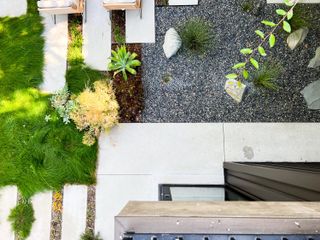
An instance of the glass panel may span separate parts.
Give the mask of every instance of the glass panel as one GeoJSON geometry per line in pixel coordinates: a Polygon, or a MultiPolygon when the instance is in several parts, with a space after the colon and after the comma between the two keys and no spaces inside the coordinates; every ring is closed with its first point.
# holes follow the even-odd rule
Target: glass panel
{"type": "Polygon", "coordinates": [[[172,198],[172,201],[224,201],[225,199],[225,191],[223,187],[170,187],[171,194],[172,198]]]}

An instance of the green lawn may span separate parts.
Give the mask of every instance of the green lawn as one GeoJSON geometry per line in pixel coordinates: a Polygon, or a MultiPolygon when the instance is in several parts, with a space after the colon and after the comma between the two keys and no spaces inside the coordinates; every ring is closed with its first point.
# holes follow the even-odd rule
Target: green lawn
{"type": "Polygon", "coordinates": [[[97,144],[93,147],[88,147],[82,144],[82,134],[78,132],[73,124],[65,125],[58,118],[51,107],[49,101],[50,96],[42,94],[36,89],[42,81],[42,71],[44,59],[43,51],[44,41],[41,36],[43,29],[40,18],[36,9],[36,0],[28,0],[28,14],[18,18],[0,18],[0,147],[0,187],[8,185],[17,185],[23,197],[28,198],[38,192],[50,189],[59,189],[66,183],[91,184],[95,182],[95,174],[97,150],[97,144]],[[52,115],[52,120],[48,122],[44,121],[46,115],[52,115]]]}

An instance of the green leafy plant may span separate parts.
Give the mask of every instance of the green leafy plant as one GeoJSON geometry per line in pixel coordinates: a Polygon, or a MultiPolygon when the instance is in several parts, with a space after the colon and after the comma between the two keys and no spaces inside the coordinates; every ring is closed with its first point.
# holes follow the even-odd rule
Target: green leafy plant
{"type": "Polygon", "coordinates": [[[133,75],[136,75],[137,72],[136,72],[135,68],[142,65],[140,61],[136,59],[138,55],[135,53],[128,52],[125,45],[124,45],[119,48],[118,46],[116,51],[112,50],[111,62],[109,63],[108,68],[109,71],[114,71],[114,75],[115,77],[118,73],[122,73],[124,80],[128,79],[127,71],[128,72],[133,75]]]}
{"type": "Polygon", "coordinates": [[[34,215],[34,211],[32,205],[29,201],[25,200],[21,200],[16,207],[12,209],[8,219],[11,223],[13,231],[17,234],[20,238],[25,239],[29,236],[31,231],[32,225],[35,220],[34,215]]]}
{"type": "Polygon", "coordinates": [[[254,9],[256,4],[255,0],[246,0],[241,3],[241,7],[244,12],[252,12],[254,9]]]}
{"type": "Polygon", "coordinates": [[[277,79],[283,71],[283,67],[282,66],[279,62],[271,61],[266,61],[260,68],[260,69],[253,73],[253,82],[256,87],[258,87],[274,91],[278,90],[279,86],[276,82],[277,79]]]}
{"type": "Polygon", "coordinates": [[[115,42],[121,45],[124,45],[125,43],[125,36],[122,34],[121,29],[118,25],[116,26],[115,27],[113,31],[114,37],[115,42]]]}
{"type": "Polygon", "coordinates": [[[289,21],[289,22],[292,27],[293,31],[297,30],[301,28],[315,29],[318,30],[320,29],[320,16],[317,15],[315,16],[312,11],[314,9],[306,4],[300,4],[295,7],[295,9],[294,16],[289,21]]]}
{"type": "Polygon", "coordinates": [[[281,18],[277,23],[271,22],[273,21],[265,20],[261,21],[261,23],[268,27],[272,29],[267,33],[260,30],[255,31],[256,35],[260,38],[259,44],[254,48],[244,48],[240,50],[240,53],[245,56],[245,60],[236,64],[231,68],[236,72],[226,75],[226,78],[231,79],[248,79],[250,75],[249,70],[250,64],[254,69],[259,70],[260,65],[257,59],[256,55],[260,55],[260,57],[266,57],[267,53],[265,49],[265,45],[269,45],[270,49],[274,47],[276,43],[276,39],[275,34],[276,30],[281,26],[285,32],[291,33],[292,29],[290,23],[288,22],[293,16],[293,11],[297,4],[299,0],[292,1],[290,0],[284,0],[285,5],[289,7],[289,10],[277,9],[276,12],[281,18]]]}
{"type": "Polygon", "coordinates": [[[182,41],[182,45],[187,49],[194,53],[201,54],[203,54],[212,47],[213,42],[213,38],[212,27],[209,23],[201,19],[192,19],[188,21],[181,27],[180,34],[182,41]]]}
{"type": "Polygon", "coordinates": [[[96,236],[92,230],[87,230],[86,232],[81,235],[80,240],[104,240],[100,237],[99,232],[96,236]]]}

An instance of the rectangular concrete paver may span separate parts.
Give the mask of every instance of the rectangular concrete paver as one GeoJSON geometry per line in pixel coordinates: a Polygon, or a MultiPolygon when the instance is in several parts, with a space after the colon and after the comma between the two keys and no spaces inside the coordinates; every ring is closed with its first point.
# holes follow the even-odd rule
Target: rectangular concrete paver
{"type": "Polygon", "coordinates": [[[12,230],[11,225],[7,220],[8,217],[10,213],[10,210],[16,206],[17,202],[17,188],[14,186],[7,186],[9,187],[0,188],[0,239],[7,240],[14,240],[14,234],[12,230]]]}
{"type": "Polygon", "coordinates": [[[56,15],[56,24],[54,21],[54,16],[50,14],[42,14],[45,29],[43,34],[45,41],[45,46],[44,50],[45,58],[45,63],[43,72],[44,74],[44,80],[40,87],[41,90],[45,92],[52,93],[56,92],[64,87],[66,82],[65,78],[67,63],[68,34],[68,15],[56,15]]]}
{"type": "Polygon", "coordinates": [[[87,198],[87,186],[77,185],[67,185],[64,187],[63,200],[63,204],[62,227],[62,240],[76,240],[80,239],[81,234],[85,231],[86,223],[87,198]]]}
{"type": "Polygon", "coordinates": [[[169,0],[169,5],[198,5],[198,0],[169,0]]]}
{"type": "Polygon", "coordinates": [[[157,184],[154,183],[151,176],[145,175],[98,175],[98,182],[96,190],[96,212],[95,231],[100,233],[101,237],[105,240],[114,240],[114,217],[116,216],[129,200],[151,200],[149,201],[157,200],[157,184]]]}
{"type": "Polygon", "coordinates": [[[245,123],[241,124],[237,123],[224,123],[225,141],[225,151],[226,161],[240,161],[263,162],[271,161],[276,162],[320,162],[320,123],[245,123]]]}
{"type": "Polygon", "coordinates": [[[86,9],[87,8],[83,25],[83,53],[86,64],[95,69],[103,71],[107,71],[107,65],[108,59],[111,55],[111,25],[110,14],[107,10],[103,8],[103,0],[88,0],[86,5],[86,9]]]}
{"type": "Polygon", "coordinates": [[[26,14],[27,10],[27,0],[0,0],[0,17],[18,17],[22,15],[26,14]]]}
{"type": "Polygon", "coordinates": [[[223,181],[223,170],[222,168],[224,156],[223,151],[223,128],[222,124],[210,124],[200,123],[198,124],[121,124],[112,130],[110,134],[101,137],[99,143],[99,161],[98,174],[143,174],[166,175],[210,175],[215,177],[219,182],[223,181]]]}
{"type": "Polygon", "coordinates": [[[126,43],[155,43],[155,1],[147,0],[142,0],[142,16],[139,10],[126,10],[126,43]]]}
{"type": "Polygon", "coordinates": [[[32,202],[35,213],[35,219],[36,219],[32,227],[31,233],[27,240],[30,240],[41,239],[45,240],[50,239],[50,234],[51,216],[52,196],[52,192],[43,192],[45,193],[40,193],[36,195],[32,198],[32,202]]]}

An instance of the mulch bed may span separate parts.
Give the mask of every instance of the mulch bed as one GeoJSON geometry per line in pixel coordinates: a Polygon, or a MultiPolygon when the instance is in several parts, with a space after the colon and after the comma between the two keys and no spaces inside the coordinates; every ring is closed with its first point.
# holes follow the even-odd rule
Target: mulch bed
{"type": "MultiPolygon", "coordinates": [[[[121,74],[116,75],[113,80],[113,84],[115,91],[117,100],[120,106],[120,110],[119,114],[121,123],[128,123],[141,122],[141,116],[144,105],[144,91],[142,82],[141,78],[142,72],[141,66],[135,70],[137,70],[137,75],[132,75],[128,74],[128,80],[124,81],[121,74]]],[[[126,44],[128,51],[138,53],[138,58],[141,62],[141,44],[126,44]]],[[[116,49],[117,45],[113,44],[113,49],[116,49]]]]}

